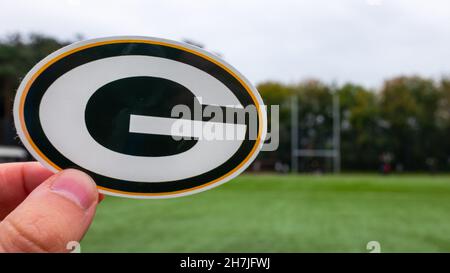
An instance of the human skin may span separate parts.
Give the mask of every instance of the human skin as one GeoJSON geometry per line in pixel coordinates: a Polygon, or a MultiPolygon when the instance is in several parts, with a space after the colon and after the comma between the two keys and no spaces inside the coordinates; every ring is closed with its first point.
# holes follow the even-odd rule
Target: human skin
{"type": "Polygon", "coordinates": [[[23,162],[19,163],[12,163],[0,164],[0,252],[68,252],[67,244],[72,241],[79,242],[87,231],[95,214],[96,208],[103,196],[99,194],[94,181],[86,173],[73,169],[64,170],[55,174],[47,169],[37,162],[23,162]]]}

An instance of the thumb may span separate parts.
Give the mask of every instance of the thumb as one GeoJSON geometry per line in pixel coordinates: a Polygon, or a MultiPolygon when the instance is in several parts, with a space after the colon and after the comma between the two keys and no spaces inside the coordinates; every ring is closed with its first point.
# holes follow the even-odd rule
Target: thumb
{"type": "Polygon", "coordinates": [[[0,251],[13,252],[67,252],[66,245],[71,241],[80,241],[87,230],[95,213],[96,206],[98,202],[98,193],[94,181],[86,174],[80,171],[72,169],[68,169],[60,172],[52,176],[39,186],[13,211],[0,223],[0,251]]]}

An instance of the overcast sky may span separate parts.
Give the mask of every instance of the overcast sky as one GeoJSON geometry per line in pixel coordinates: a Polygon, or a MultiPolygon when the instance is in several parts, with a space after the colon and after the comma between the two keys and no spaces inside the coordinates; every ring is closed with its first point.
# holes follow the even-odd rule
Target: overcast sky
{"type": "Polygon", "coordinates": [[[73,39],[77,33],[89,38],[117,35],[143,35],[179,40],[188,38],[205,44],[207,50],[218,52],[230,63],[255,83],[267,80],[278,80],[286,82],[293,82],[312,77],[329,82],[335,81],[339,83],[350,81],[373,87],[379,86],[386,77],[403,74],[418,74],[438,78],[442,75],[450,75],[450,0],[313,0],[273,1],[251,0],[160,0],[154,1],[122,0],[0,0],[0,36],[18,32],[24,33],[38,32],[66,39],[73,39]]]}

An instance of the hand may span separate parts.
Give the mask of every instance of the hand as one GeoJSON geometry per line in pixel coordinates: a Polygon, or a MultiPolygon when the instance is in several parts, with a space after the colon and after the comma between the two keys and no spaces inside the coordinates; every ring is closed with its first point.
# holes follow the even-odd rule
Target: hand
{"type": "Polygon", "coordinates": [[[24,163],[14,163],[0,164],[0,252],[67,252],[67,243],[71,241],[80,241],[86,232],[93,218],[99,199],[99,195],[94,182],[88,175],[80,171],[72,169],[64,170],[55,174],[43,167],[38,162],[28,162],[24,163]]]}

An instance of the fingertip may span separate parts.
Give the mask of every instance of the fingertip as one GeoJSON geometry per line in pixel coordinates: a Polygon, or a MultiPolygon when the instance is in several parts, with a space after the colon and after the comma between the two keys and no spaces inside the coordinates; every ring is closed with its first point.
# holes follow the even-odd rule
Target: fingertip
{"type": "Polygon", "coordinates": [[[72,201],[83,209],[86,210],[90,208],[93,204],[97,204],[99,196],[97,188],[95,183],[91,177],[85,173],[81,171],[73,169],[68,169],[62,171],[55,176],[50,186],[52,191],[65,197],[72,201]]]}

